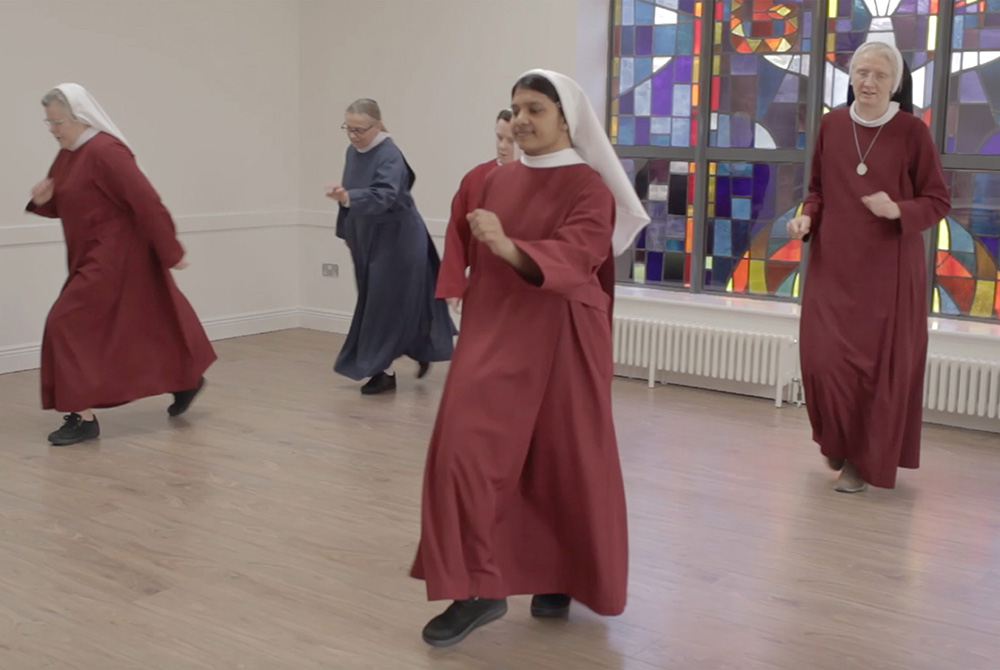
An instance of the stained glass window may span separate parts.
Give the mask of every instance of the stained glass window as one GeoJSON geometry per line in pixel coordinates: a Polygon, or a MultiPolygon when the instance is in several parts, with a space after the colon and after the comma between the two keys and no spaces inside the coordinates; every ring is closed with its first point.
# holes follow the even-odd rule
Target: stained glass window
{"type": "Polygon", "coordinates": [[[946,130],[945,150],[949,153],[1000,155],[1000,0],[973,1],[969,0],[956,0],[953,24],[946,130]]]}
{"type": "Polygon", "coordinates": [[[946,172],[952,195],[952,210],[946,220],[939,223],[936,233],[935,283],[932,298],[932,312],[947,315],[965,315],[988,318],[1000,318],[1000,270],[997,265],[1000,260],[1000,173],[955,170],[946,172]]]}
{"type": "Polygon", "coordinates": [[[709,171],[705,279],[705,290],[789,297],[798,296],[801,241],[789,239],[785,224],[795,215],[803,197],[804,168],[802,164],[779,163],[709,162],[709,171]]]}
{"type": "Polygon", "coordinates": [[[933,99],[934,65],[933,60],[937,47],[939,0],[828,0],[826,59],[824,82],[824,105],[829,109],[845,105],[849,86],[848,65],[853,52],[865,41],[877,39],[895,44],[912,70],[914,110],[930,125],[933,99]]]}
{"type": "Polygon", "coordinates": [[[771,149],[806,149],[807,94],[810,59],[813,1],[809,0],[796,2],[779,2],[772,0],[727,0],[714,3],[714,24],[711,91],[710,146],[771,149]]]}
{"type": "Polygon", "coordinates": [[[693,221],[694,165],[688,162],[660,160],[645,161],[626,159],[622,161],[634,181],[651,217],[651,222],[640,234],[635,245],[633,264],[633,281],[640,283],[683,285],[690,283],[691,248],[693,221]]]}
{"type": "Polygon", "coordinates": [[[639,236],[620,278],[651,285],[792,299],[799,296],[802,243],[788,238],[785,227],[801,206],[809,160],[810,132],[822,114],[847,103],[850,57],[864,41],[879,40],[895,44],[903,54],[912,74],[915,113],[924,119],[941,148],[953,202],[953,212],[934,229],[932,312],[943,315],[1000,319],[1000,165],[991,171],[982,156],[1000,156],[1000,0],[613,0],[610,62],[609,133],[653,221],[639,236]],[[810,99],[809,77],[819,73],[820,101],[810,99]],[[947,90],[935,90],[935,84],[947,81],[947,90]],[[701,54],[703,40],[711,51],[701,54]]]}
{"type": "Polygon", "coordinates": [[[697,135],[697,107],[700,94],[698,80],[701,28],[700,16],[703,2],[692,0],[614,0],[615,25],[612,39],[610,135],[613,143],[624,145],[689,147],[695,146],[697,135]]]}

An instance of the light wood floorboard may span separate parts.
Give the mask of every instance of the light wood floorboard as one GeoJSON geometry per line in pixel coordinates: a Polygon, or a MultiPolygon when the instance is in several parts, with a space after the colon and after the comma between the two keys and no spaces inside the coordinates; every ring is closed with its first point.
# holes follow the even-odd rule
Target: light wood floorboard
{"type": "Polygon", "coordinates": [[[168,420],[166,396],[99,413],[103,437],[95,444],[50,449],[43,438],[62,418],[38,410],[38,372],[0,376],[0,670],[146,670],[453,669],[790,669],[985,670],[1000,667],[1000,449],[996,435],[926,426],[921,470],[902,472],[897,490],[838,495],[810,436],[804,408],[775,409],[768,401],[676,387],[648,390],[642,382],[615,380],[615,409],[629,504],[631,559],[629,606],[621,617],[601,618],[575,604],[569,621],[534,622],[525,596],[511,599],[509,615],[448,650],[429,649],[420,639],[420,627],[444,605],[426,602],[422,584],[407,577],[419,532],[419,503],[424,456],[447,366],[437,365],[426,380],[414,380],[415,363],[398,363],[399,389],[393,396],[361,397],[357,385],[330,370],[341,339],[335,335],[299,329],[219,342],[220,361],[209,372],[209,385],[185,418],[168,420]]]}

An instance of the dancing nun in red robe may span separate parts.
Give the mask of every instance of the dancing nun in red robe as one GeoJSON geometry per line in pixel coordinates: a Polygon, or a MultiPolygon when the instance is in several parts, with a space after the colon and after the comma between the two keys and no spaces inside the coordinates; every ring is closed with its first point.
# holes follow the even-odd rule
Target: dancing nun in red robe
{"type": "Polygon", "coordinates": [[[893,94],[900,91],[905,67],[901,54],[893,45],[868,41],[855,52],[849,69],[855,102],[823,117],[814,155],[810,185],[802,215],[789,222],[789,232],[795,237],[811,236],[801,320],[801,352],[804,387],[813,436],[833,469],[842,471],[834,488],[847,494],[864,490],[867,484],[893,488],[898,467],[915,468],[919,465],[923,381],[927,349],[927,295],[926,254],[922,232],[940,221],[951,207],[936,148],[925,124],[911,113],[910,100],[892,101],[893,94]]]}
{"type": "Polygon", "coordinates": [[[35,186],[27,210],[41,216],[61,219],[67,245],[68,277],[46,320],[42,346],[41,375],[43,408],[66,413],[63,427],[49,435],[50,444],[64,446],[99,437],[100,428],[92,409],[118,406],[140,398],[173,392],[175,398],[167,412],[174,417],[186,411],[204,383],[203,374],[216,357],[197,315],[174,282],[169,270],[187,267],[171,216],[139,167],[123,135],[92,96],[78,84],[62,84],[43,98],[47,124],[61,148],[46,178],[35,186]]]}
{"type": "Polygon", "coordinates": [[[611,408],[612,365],[609,288],[598,277],[613,251],[622,252],[649,219],[583,91],[575,81],[555,72],[532,70],[514,85],[512,106],[515,137],[525,156],[518,162],[499,167],[486,178],[479,207],[467,214],[471,232],[469,282],[463,293],[463,324],[440,406],[426,464],[422,512],[422,534],[412,576],[425,580],[429,599],[455,601],[424,628],[423,637],[432,646],[456,644],[477,627],[504,616],[508,594],[533,594],[532,613],[541,617],[566,615],[572,598],[603,615],[621,614],[625,605],[628,560],[625,498],[611,408]]]}
{"type": "Polygon", "coordinates": [[[437,281],[436,298],[446,299],[458,312],[466,283],[466,272],[469,265],[469,252],[471,233],[467,215],[478,206],[486,177],[501,165],[516,160],[518,153],[511,126],[512,114],[509,109],[503,109],[497,116],[495,125],[496,157],[475,167],[465,175],[452,201],[451,214],[447,228],[445,246],[437,281]]]}

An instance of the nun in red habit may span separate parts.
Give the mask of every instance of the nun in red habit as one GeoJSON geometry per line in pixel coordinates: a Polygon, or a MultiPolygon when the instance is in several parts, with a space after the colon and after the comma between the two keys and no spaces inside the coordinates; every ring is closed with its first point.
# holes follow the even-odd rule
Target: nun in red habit
{"type": "Polygon", "coordinates": [[[465,175],[452,201],[450,218],[447,228],[445,246],[437,281],[436,298],[445,299],[456,311],[460,311],[461,300],[467,280],[466,271],[469,265],[469,253],[471,233],[467,215],[478,206],[486,177],[501,165],[516,160],[519,152],[513,136],[511,110],[505,109],[499,112],[495,121],[496,157],[475,167],[465,175]]]}
{"type": "Polygon", "coordinates": [[[904,60],[896,47],[882,42],[867,42],[851,57],[850,78],[854,102],[823,117],[816,145],[809,189],[802,215],[789,222],[789,232],[796,237],[811,237],[802,308],[800,341],[804,387],[813,436],[832,469],[841,471],[834,488],[845,493],[862,492],[869,483],[879,487],[895,487],[897,467],[918,468],[922,417],[922,391],[927,348],[927,260],[922,232],[939,222],[951,208],[937,150],[925,124],[914,115],[903,84],[904,60]]]}
{"type": "Polygon", "coordinates": [[[65,413],[63,426],[49,435],[50,444],[63,447],[99,437],[100,428],[92,409],[114,407],[145,397],[173,392],[174,401],[167,410],[171,417],[184,413],[204,384],[203,374],[216,357],[195,312],[175,284],[169,270],[187,267],[171,216],[137,164],[125,138],[90,93],[77,84],[68,83],[51,90],[43,99],[47,125],[61,148],[46,178],[34,187],[27,212],[61,220],[67,245],[68,277],[46,320],[41,355],[42,406],[65,413]]]}
{"type": "Polygon", "coordinates": [[[478,207],[470,212],[469,279],[463,297],[463,321],[428,452],[422,506],[422,535],[411,575],[425,581],[429,599],[455,601],[423,629],[424,640],[435,647],[456,644],[477,627],[504,616],[508,594],[533,594],[531,613],[539,617],[565,616],[573,598],[604,616],[620,614],[625,607],[628,560],[625,499],[611,408],[612,363],[609,289],[598,276],[615,252],[623,251],[649,219],[583,91],[573,80],[554,72],[533,69],[514,84],[512,105],[514,136],[524,154],[520,161],[499,167],[486,178],[478,207]]]}

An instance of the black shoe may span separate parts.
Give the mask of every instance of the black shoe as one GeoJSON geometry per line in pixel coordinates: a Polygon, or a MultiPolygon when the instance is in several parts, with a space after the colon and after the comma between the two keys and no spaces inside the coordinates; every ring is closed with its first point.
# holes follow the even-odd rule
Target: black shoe
{"type": "Polygon", "coordinates": [[[100,433],[99,423],[96,418],[85,422],[78,413],[70,413],[64,417],[64,424],[60,429],[49,434],[48,439],[53,446],[68,446],[99,437],[100,433]]]}
{"type": "Polygon", "coordinates": [[[418,366],[417,379],[423,378],[428,372],[431,366],[431,362],[418,362],[419,364],[418,366]]]}
{"type": "Polygon", "coordinates": [[[446,647],[459,643],[475,629],[498,619],[505,615],[507,611],[506,599],[473,598],[473,599],[455,601],[440,615],[434,618],[424,627],[422,635],[425,642],[436,647],[446,647]]]}
{"type": "Polygon", "coordinates": [[[396,379],[395,374],[389,375],[384,372],[379,372],[370,379],[365,385],[361,387],[361,393],[367,395],[372,395],[396,390],[396,379]]]}
{"type": "Polygon", "coordinates": [[[567,616],[569,612],[571,600],[570,596],[563,594],[542,594],[533,596],[531,603],[531,615],[537,618],[558,618],[567,616]]]}
{"type": "Polygon", "coordinates": [[[188,410],[194,399],[201,391],[205,385],[206,381],[204,377],[201,377],[196,388],[184,391],[174,393],[174,403],[169,406],[167,411],[169,416],[174,417],[179,416],[188,410]]]}

